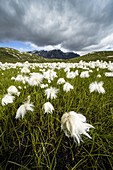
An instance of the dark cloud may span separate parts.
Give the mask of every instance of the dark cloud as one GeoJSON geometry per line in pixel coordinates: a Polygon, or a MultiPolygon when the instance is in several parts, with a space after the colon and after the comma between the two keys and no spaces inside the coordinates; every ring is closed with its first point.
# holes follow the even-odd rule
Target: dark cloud
{"type": "Polygon", "coordinates": [[[113,0],[97,0],[99,1],[91,0],[33,0],[11,0],[3,1],[5,0],[0,0],[0,41],[12,41],[17,40],[26,42],[30,42],[39,46],[56,45],[60,44],[63,48],[74,51],[84,51],[88,49],[95,49],[102,48],[106,46],[113,44],[113,42],[110,38],[110,44],[108,40],[113,32],[113,18],[112,20],[113,12],[113,0]]]}

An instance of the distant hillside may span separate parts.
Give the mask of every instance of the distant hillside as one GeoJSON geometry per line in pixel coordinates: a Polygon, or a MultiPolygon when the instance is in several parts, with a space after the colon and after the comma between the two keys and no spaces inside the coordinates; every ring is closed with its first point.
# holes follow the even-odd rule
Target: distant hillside
{"type": "Polygon", "coordinates": [[[57,61],[55,62],[61,61],[65,61],[64,59],[72,58],[79,56],[79,55],[74,53],[68,52],[69,53],[64,53],[60,50],[45,51],[43,50],[38,52],[38,51],[22,52],[21,52],[17,50],[12,48],[8,48],[0,47],[0,62],[23,62],[27,61],[32,62],[50,62],[57,61]]]}
{"type": "Polygon", "coordinates": [[[40,62],[45,61],[47,60],[43,58],[43,57],[28,53],[24,52],[21,52],[17,50],[10,48],[5,48],[1,47],[0,50],[0,61],[3,62],[23,62],[27,61],[32,62],[40,62]]]}
{"type": "Polygon", "coordinates": [[[34,53],[37,51],[31,52],[33,53],[29,52],[31,53],[25,52],[21,52],[17,50],[10,48],[5,48],[1,47],[0,50],[0,62],[23,62],[27,61],[32,62],[56,62],[60,61],[67,62],[79,62],[80,60],[89,61],[101,60],[106,61],[112,61],[113,63],[113,51],[101,51],[97,52],[89,53],[85,55],[73,58],[72,57],[74,57],[73,53],[64,53],[64,57],[64,59],[59,59],[57,59],[53,58],[53,54],[56,55],[58,55],[59,57],[60,58],[60,52],[61,53],[63,53],[62,51],[58,50],[53,50],[48,52],[48,56],[50,52],[51,59],[50,57],[49,59],[45,57],[45,58],[41,56],[41,54],[42,52],[47,54],[47,52],[45,51],[41,51],[41,53],[39,55],[34,53]],[[70,56],[68,55],[72,56],[70,57],[72,59],[66,59],[70,56]]]}
{"type": "Polygon", "coordinates": [[[67,52],[65,53],[62,51],[58,49],[54,49],[54,50],[47,51],[43,50],[39,51],[35,50],[36,51],[30,51],[27,53],[33,54],[44,57],[44,58],[53,59],[69,59],[79,57],[79,54],[71,52],[67,52]]]}
{"type": "Polygon", "coordinates": [[[88,54],[81,56],[80,57],[75,59],[71,59],[71,61],[76,62],[81,60],[88,61],[102,60],[105,61],[112,61],[113,63],[113,51],[99,51],[95,52],[89,53],[88,54]]]}

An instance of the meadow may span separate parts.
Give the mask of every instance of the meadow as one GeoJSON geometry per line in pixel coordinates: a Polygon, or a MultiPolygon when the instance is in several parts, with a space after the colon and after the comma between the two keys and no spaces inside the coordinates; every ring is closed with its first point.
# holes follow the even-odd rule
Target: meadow
{"type": "Polygon", "coordinates": [[[1,170],[70,170],[113,170],[113,63],[104,61],[90,61],[86,62],[81,60],[77,63],[66,63],[62,62],[46,63],[31,63],[27,62],[21,63],[20,62],[14,63],[0,63],[0,138],[1,142],[0,151],[0,166],[1,170]]]}

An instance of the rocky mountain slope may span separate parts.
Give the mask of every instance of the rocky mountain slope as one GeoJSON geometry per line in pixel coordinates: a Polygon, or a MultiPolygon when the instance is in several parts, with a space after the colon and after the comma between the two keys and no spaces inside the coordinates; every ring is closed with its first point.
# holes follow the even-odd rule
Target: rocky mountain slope
{"type": "Polygon", "coordinates": [[[89,61],[101,60],[105,61],[109,61],[113,62],[113,51],[100,51],[89,53],[85,55],[77,57],[73,57],[77,54],[69,53],[63,53],[63,52],[59,50],[45,51],[39,51],[41,52],[34,51],[27,53],[29,52],[21,52],[17,50],[10,48],[5,48],[1,47],[0,50],[0,62],[23,62],[27,61],[32,62],[51,62],[55,61],[55,62],[59,61],[68,62],[79,62],[80,60],[89,61]],[[59,59],[62,57],[64,59],[59,59]],[[55,57],[56,55],[57,59],[55,57]],[[48,57],[49,54],[49,59],[48,57]],[[42,55],[43,53],[43,57],[42,55]],[[71,59],[68,59],[69,58],[71,59]]]}
{"type": "Polygon", "coordinates": [[[69,59],[79,57],[79,54],[71,52],[67,52],[65,53],[62,51],[58,49],[54,49],[54,50],[47,51],[43,50],[39,51],[35,50],[36,51],[30,51],[27,53],[33,54],[44,57],[44,58],[53,59],[69,59]]]}

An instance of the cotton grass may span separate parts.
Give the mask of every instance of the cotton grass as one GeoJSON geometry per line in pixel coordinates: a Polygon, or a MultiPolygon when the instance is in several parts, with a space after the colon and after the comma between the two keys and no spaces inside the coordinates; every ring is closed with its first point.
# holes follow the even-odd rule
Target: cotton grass
{"type": "Polygon", "coordinates": [[[1,169],[48,169],[52,170],[57,169],[99,169],[97,170],[106,169],[113,169],[113,158],[112,154],[113,142],[113,104],[112,100],[113,96],[113,86],[112,88],[113,81],[112,77],[108,77],[104,74],[111,71],[113,65],[109,62],[95,61],[89,62],[81,61],[77,63],[66,63],[62,62],[46,63],[8,63],[0,64],[0,73],[2,73],[0,87],[0,99],[1,103],[0,107],[1,135],[1,169]],[[17,93],[8,92],[7,89],[13,85],[17,88],[17,93]],[[31,71],[28,73],[26,69],[21,73],[22,68],[27,68],[31,71]],[[79,76],[84,73],[85,72],[83,77],[79,76]],[[30,79],[34,80],[29,83],[30,79]],[[97,77],[97,75],[101,75],[101,77],[97,77]],[[17,95],[19,91],[21,94],[17,95]],[[87,78],[87,72],[89,76],[87,78]]]}

